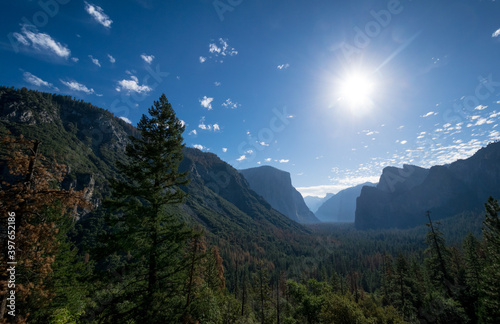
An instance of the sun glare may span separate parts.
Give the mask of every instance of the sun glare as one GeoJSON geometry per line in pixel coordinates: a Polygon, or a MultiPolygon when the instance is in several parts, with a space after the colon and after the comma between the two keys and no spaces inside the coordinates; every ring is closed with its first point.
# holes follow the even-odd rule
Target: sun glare
{"type": "Polygon", "coordinates": [[[343,103],[348,105],[350,109],[365,109],[369,107],[372,102],[371,97],[373,93],[374,87],[373,82],[366,76],[362,74],[357,73],[350,75],[340,82],[339,87],[339,101],[343,103]]]}

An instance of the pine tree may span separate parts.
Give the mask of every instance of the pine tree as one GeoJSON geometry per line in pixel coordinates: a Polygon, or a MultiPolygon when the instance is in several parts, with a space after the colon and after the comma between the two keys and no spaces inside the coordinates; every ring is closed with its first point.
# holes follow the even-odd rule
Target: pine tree
{"type": "MultiPolygon", "coordinates": [[[[77,260],[75,255],[65,255],[69,247],[66,241],[66,233],[73,224],[74,211],[79,207],[91,208],[84,198],[84,193],[61,189],[60,185],[65,174],[66,167],[55,162],[51,162],[39,153],[40,142],[27,140],[21,136],[19,139],[5,138],[2,142],[11,154],[2,158],[6,163],[12,179],[11,183],[3,182],[0,191],[0,239],[5,243],[9,239],[15,249],[4,251],[8,244],[3,244],[0,259],[0,272],[2,276],[8,272],[3,269],[7,262],[15,262],[16,282],[16,322],[21,323],[27,319],[34,323],[47,321],[50,315],[47,309],[55,297],[65,298],[56,294],[62,292],[56,284],[66,284],[70,281],[57,282],[53,279],[61,279],[62,272],[77,260]],[[7,224],[11,225],[7,233],[7,224]]],[[[0,323],[6,314],[6,295],[2,295],[0,309],[0,323]]],[[[3,277],[0,281],[2,294],[8,291],[3,287],[6,282],[3,277]]]]}
{"type": "Polygon", "coordinates": [[[437,288],[444,289],[450,298],[452,294],[452,281],[449,272],[449,265],[450,253],[446,247],[445,239],[442,232],[433,225],[430,215],[430,211],[425,214],[429,218],[429,223],[425,223],[430,229],[426,237],[426,242],[429,246],[425,251],[428,256],[425,260],[426,269],[433,285],[437,288]]]}
{"type": "Polygon", "coordinates": [[[484,323],[500,323],[500,217],[499,219],[500,206],[496,200],[491,197],[485,205],[486,211],[485,219],[483,223],[483,233],[485,249],[485,257],[486,255],[485,266],[482,272],[482,279],[480,303],[480,320],[484,323]]]}
{"type": "Polygon", "coordinates": [[[102,315],[111,321],[124,322],[129,319],[152,322],[178,320],[176,312],[182,311],[181,301],[178,297],[183,285],[182,272],[186,267],[186,261],[183,257],[183,251],[192,233],[176,217],[173,206],[182,202],[186,194],[178,187],[187,184],[187,173],[179,173],[178,167],[183,158],[182,134],[185,127],[177,117],[166,97],[162,95],[149,110],[150,117],[143,115],[137,126],[141,138],[130,137],[131,142],[126,149],[127,161],[116,163],[123,179],[110,181],[113,192],[113,200],[107,201],[105,205],[113,213],[110,218],[113,231],[108,239],[110,250],[127,261],[121,272],[122,276],[119,286],[114,289],[118,292],[104,310],[102,315]]]}

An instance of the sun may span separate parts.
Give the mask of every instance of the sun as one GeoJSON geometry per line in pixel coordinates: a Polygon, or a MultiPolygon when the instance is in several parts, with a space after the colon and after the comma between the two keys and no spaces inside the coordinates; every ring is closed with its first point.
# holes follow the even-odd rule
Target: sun
{"type": "Polygon", "coordinates": [[[360,73],[354,73],[347,76],[343,79],[339,81],[338,92],[338,99],[341,103],[346,104],[352,109],[364,109],[370,106],[372,102],[372,97],[374,90],[374,85],[372,81],[368,76],[360,73]]]}

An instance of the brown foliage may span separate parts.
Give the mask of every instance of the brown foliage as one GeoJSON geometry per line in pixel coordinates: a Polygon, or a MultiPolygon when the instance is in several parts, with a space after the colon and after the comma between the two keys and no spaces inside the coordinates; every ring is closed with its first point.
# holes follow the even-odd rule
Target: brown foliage
{"type": "MultiPolygon", "coordinates": [[[[0,212],[2,252],[0,256],[0,272],[2,276],[0,282],[0,300],[2,300],[0,315],[6,313],[4,301],[7,292],[6,267],[7,261],[16,261],[16,312],[17,324],[28,318],[30,309],[37,309],[47,306],[54,296],[53,290],[47,285],[46,280],[53,272],[52,266],[55,260],[59,245],[58,236],[60,223],[64,222],[70,215],[74,217],[78,207],[83,208],[90,208],[90,204],[83,198],[84,192],[76,192],[72,190],[63,190],[59,188],[59,184],[64,178],[66,167],[56,162],[50,162],[38,152],[39,143],[27,140],[22,137],[18,139],[4,138],[1,143],[7,150],[8,154],[2,158],[2,162],[6,164],[10,175],[14,180],[10,183],[3,181],[0,188],[0,212]],[[6,234],[8,213],[15,213],[15,260],[7,260],[6,245],[7,239],[6,234]]],[[[0,319],[0,323],[5,323],[5,319],[0,319]]]]}

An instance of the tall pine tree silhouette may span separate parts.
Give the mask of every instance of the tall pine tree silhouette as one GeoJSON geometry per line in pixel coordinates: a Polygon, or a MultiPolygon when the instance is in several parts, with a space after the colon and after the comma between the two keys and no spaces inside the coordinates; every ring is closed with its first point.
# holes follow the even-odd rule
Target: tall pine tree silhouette
{"type": "Polygon", "coordinates": [[[143,115],[137,127],[140,133],[140,138],[130,137],[131,142],[126,149],[128,161],[116,163],[123,178],[119,180],[112,180],[113,199],[106,204],[112,212],[112,225],[113,231],[110,244],[116,254],[127,260],[121,272],[123,277],[117,294],[103,315],[110,320],[124,322],[129,319],[151,322],[167,322],[177,320],[169,317],[178,312],[174,311],[178,306],[175,301],[180,294],[183,279],[182,272],[186,266],[186,261],[183,257],[183,251],[192,233],[175,215],[171,206],[181,203],[186,195],[179,187],[188,183],[187,173],[179,173],[178,167],[183,158],[183,141],[182,134],[185,128],[182,122],[177,118],[173,109],[166,96],[162,95],[149,110],[150,117],[143,115]]]}

